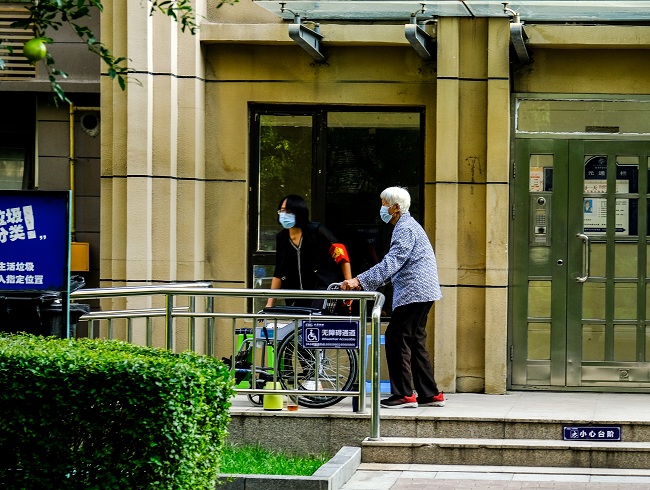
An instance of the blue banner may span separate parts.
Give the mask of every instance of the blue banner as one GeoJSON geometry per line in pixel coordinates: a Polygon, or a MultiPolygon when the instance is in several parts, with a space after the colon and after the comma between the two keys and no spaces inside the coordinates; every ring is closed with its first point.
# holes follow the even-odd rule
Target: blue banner
{"type": "Polygon", "coordinates": [[[68,291],[69,287],[70,222],[69,213],[70,191],[0,191],[0,290],[27,291],[68,291]]]}

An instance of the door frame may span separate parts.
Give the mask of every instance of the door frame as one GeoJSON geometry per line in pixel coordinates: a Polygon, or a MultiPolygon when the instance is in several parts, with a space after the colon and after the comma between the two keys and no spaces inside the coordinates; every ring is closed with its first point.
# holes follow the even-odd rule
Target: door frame
{"type": "MultiPolygon", "coordinates": [[[[377,192],[367,202],[373,211],[361,214],[357,208],[348,207],[346,211],[352,210],[358,215],[367,215],[368,223],[376,223],[380,237],[375,241],[379,260],[387,252],[390,239],[390,228],[381,226],[377,210],[380,204],[379,192],[390,185],[408,185],[411,198],[411,214],[423,224],[426,212],[425,198],[425,161],[426,115],[424,107],[411,105],[399,106],[357,106],[249,103],[249,170],[248,181],[249,185],[248,206],[248,264],[247,283],[249,287],[255,287],[254,271],[255,265],[272,268],[275,263],[275,250],[258,250],[257,244],[259,229],[258,216],[260,211],[258,202],[260,183],[259,171],[261,163],[260,144],[261,133],[260,116],[304,116],[311,117],[311,169],[310,187],[311,191],[310,219],[324,224],[345,244],[345,239],[333,229],[337,224],[337,215],[328,204],[329,192],[327,184],[328,174],[331,170],[328,166],[328,139],[332,139],[328,131],[328,115],[335,113],[367,113],[392,114],[407,113],[417,117],[419,140],[417,146],[410,145],[417,153],[417,158],[411,158],[403,168],[414,168],[413,177],[405,182],[387,176],[384,185],[380,185],[377,192]]],[[[391,126],[378,124],[377,129],[391,129],[391,126]]],[[[390,305],[390,293],[386,292],[387,297],[386,306],[390,305]]],[[[348,251],[353,255],[352,247],[348,244],[348,251]]],[[[394,129],[401,129],[398,124],[394,129]]],[[[342,220],[341,223],[350,223],[342,220]]]]}

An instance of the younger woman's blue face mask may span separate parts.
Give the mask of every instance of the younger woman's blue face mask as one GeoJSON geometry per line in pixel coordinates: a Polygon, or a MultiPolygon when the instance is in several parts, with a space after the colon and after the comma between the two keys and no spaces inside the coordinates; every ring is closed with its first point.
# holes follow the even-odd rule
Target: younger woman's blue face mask
{"type": "Polygon", "coordinates": [[[294,227],[296,223],[295,215],[294,215],[290,213],[283,212],[279,214],[279,219],[278,217],[279,222],[285,230],[294,227]]]}
{"type": "Polygon", "coordinates": [[[381,206],[380,211],[380,216],[383,222],[388,223],[389,223],[392,218],[392,216],[389,212],[389,207],[387,206],[381,206]]]}

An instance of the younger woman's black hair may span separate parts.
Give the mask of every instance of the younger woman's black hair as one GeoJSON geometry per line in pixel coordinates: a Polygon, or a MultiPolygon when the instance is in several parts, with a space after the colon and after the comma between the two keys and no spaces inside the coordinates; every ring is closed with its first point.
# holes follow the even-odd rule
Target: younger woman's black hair
{"type": "Polygon", "coordinates": [[[296,226],[302,229],[310,223],[309,216],[309,212],[306,201],[301,196],[295,195],[288,195],[281,199],[278,205],[278,210],[282,209],[282,203],[286,200],[287,202],[285,207],[288,212],[293,214],[296,218],[296,226]]]}

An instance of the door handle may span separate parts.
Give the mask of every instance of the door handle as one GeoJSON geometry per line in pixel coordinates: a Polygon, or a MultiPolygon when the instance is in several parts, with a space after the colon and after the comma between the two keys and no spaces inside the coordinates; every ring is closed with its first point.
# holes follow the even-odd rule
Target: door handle
{"type": "Polygon", "coordinates": [[[590,254],[589,237],[585,234],[579,232],[576,236],[583,240],[583,251],[584,249],[582,264],[582,269],[583,275],[576,278],[576,281],[582,283],[586,282],[589,277],[590,269],[590,254]]]}

